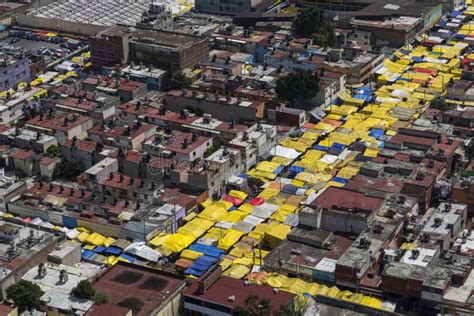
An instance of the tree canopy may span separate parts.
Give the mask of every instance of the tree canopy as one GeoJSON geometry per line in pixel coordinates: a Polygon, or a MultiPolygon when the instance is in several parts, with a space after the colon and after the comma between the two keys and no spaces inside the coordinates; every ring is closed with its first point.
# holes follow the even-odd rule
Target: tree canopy
{"type": "Polygon", "coordinates": [[[51,156],[56,157],[60,155],[61,151],[60,147],[57,145],[52,145],[47,148],[46,153],[51,156]]]}
{"type": "Polygon", "coordinates": [[[313,40],[313,44],[321,46],[330,46],[335,44],[336,39],[335,37],[334,26],[332,22],[326,19],[322,10],[317,7],[312,7],[299,10],[296,17],[293,21],[293,32],[295,36],[299,36],[311,38],[313,40]]]}
{"type": "Polygon", "coordinates": [[[272,309],[270,304],[270,300],[266,298],[260,299],[258,295],[252,294],[245,299],[243,306],[236,306],[234,309],[234,314],[240,316],[266,316],[270,315],[272,309]]]}
{"type": "Polygon", "coordinates": [[[181,72],[178,72],[174,74],[171,80],[170,87],[171,89],[176,90],[187,88],[192,84],[192,80],[186,76],[186,75],[181,72]]]}
{"type": "Polygon", "coordinates": [[[318,74],[308,71],[302,70],[298,70],[290,73],[288,75],[277,80],[275,92],[277,93],[279,97],[286,100],[291,103],[292,106],[297,107],[302,105],[304,107],[306,101],[316,96],[319,90],[319,78],[318,74]]]}
{"type": "Polygon", "coordinates": [[[29,311],[39,306],[41,297],[44,293],[38,285],[26,280],[21,280],[7,288],[6,293],[8,299],[13,301],[16,306],[18,306],[20,313],[27,310],[29,311]]]}
{"type": "Polygon", "coordinates": [[[81,280],[76,287],[72,289],[71,294],[75,297],[81,299],[86,299],[88,300],[93,298],[96,293],[95,289],[92,287],[91,283],[87,280],[81,280]]]}
{"type": "Polygon", "coordinates": [[[102,292],[98,292],[93,288],[91,283],[87,280],[81,280],[76,287],[72,289],[71,294],[75,297],[79,299],[92,300],[98,304],[105,304],[109,302],[109,298],[106,294],[102,292]]]}
{"type": "Polygon", "coordinates": [[[71,180],[71,181],[76,180],[76,177],[81,174],[82,170],[81,166],[79,162],[75,160],[63,160],[62,161],[55,165],[55,167],[53,171],[52,178],[54,180],[62,178],[64,179],[71,180]]]}

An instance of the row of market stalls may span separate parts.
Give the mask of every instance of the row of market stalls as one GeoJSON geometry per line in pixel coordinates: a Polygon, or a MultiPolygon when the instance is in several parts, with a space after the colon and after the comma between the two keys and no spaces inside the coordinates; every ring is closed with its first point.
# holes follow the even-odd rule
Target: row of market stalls
{"type": "Polygon", "coordinates": [[[285,138],[270,151],[270,159],[259,163],[246,173],[236,176],[259,189],[245,191],[231,190],[218,201],[206,200],[201,206],[202,211],[188,214],[184,219],[184,224],[173,234],[162,233],[157,235],[147,243],[115,239],[81,228],[70,230],[60,227],[70,239],[82,243],[84,260],[112,265],[119,261],[135,262],[140,264],[175,263],[176,270],[192,278],[198,278],[216,264],[222,268],[223,275],[269,286],[309,297],[321,296],[361,305],[376,309],[394,311],[393,304],[371,297],[320,284],[265,271],[265,258],[269,252],[280,244],[298,223],[298,212],[302,206],[310,203],[329,186],[344,187],[351,178],[357,175],[362,164],[377,156],[384,143],[402,127],[409,127],[436,97],[445,95],[447,85],[461,77],[461,60],[474,56],[464,54],[468,44],[461,41],[448,41],[447,43],[428,47],[420,45],[403,47],[395,52],[393,60],[386,59],[382,67],[377,70],[379,88],[375,90],[367,86],[343,92],[338,103],[330,105],[324,112],[318,113],[321,119],[316,123],[306,123],[302,130],[285,138]]]}
{"type": "Polygon", "coordinates": [[[224,275],[263,284],[295,293],[313,296],[322,295],[376,308],[390,310],[393,306],[378,299],[303,280],[265,271],[265,257],[271,249],[277,246],[298,223],[297,213],[302,205],[310,203],[323,191],[330,186],[342,187],[358,173],[361,165],[376,156],[386,141],[402,127],[409,127],[435,98],[445,95],[448,84],[461,77],[460,62],[468,45],[464,42],[451,41],[441,45],[404,47],[396,52],[393,60],[385,60],[384,65],[377,71],[379,88],[374,90],[369,87],[362,87],[341,94],[339,103],[328,107],[318,123],[307,123],[299,135],[285,138],[271,152],[271,159],[259,163],[247,173],[239,176],[252,183],[257,183],[260,189],[257,197],[241,191],[231,191],[219,201],[205,201],[202,212],[188,215],[186,222],[175,234],[158,236],[150,242],[160,252],[177,257],[176,267],[186,274],[197,278],[216,263],[220,265],[224,275]]]}

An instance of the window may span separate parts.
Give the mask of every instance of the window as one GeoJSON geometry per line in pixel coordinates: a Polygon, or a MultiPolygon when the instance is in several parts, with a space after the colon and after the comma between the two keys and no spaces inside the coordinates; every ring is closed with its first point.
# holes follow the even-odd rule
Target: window
{"type": "Polygon", "coordinates": [[[17,74],[16,77],[16,79],[20,79],[20,74],[17,74]]]}
{"type": "Polygon", "coordinates": [[[196,152],[193,152],[192,155],[194,158],[196,156],[196,152]]]}

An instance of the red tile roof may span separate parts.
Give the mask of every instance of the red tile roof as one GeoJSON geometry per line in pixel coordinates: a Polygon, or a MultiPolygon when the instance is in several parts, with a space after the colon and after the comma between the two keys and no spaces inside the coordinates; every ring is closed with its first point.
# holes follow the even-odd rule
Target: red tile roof
{"type": "MultiPolygon", "coordinates": [[[[152,268],[120,262],[107,270],[93,285],[94,289],[104,293],[108,296],[111,304],[130,306],[134,316],[148,316],[185,285],[185,281],[184,277],[152,268]]],[[[113,315],[110,312],[106,315],[113,315]]]]}
{"type": "Polygon", "coordinates": [[[419,137],[401,134],[398,134],[390,138],[389,142],[391,143],[398,144],[402,144],[409,143],[430,146],[434,145],[437,141],[435,139],[419,137]]]}
{"type": "MultiPolygon", "coordinates": [[[[82,151],[91,152],[96,148],[97,143],[93,141],[81,140],[77,139],[76,142],[75,146],[78,150],[82,151]]],[[[72,139],[61,145],[69,148],[72,147],[73,140],[72,139]]]]}
{"type": "Polygon", "coordinates": [[[16,151],[11,154],[10,153],[10,157],[17,159],[24,160],[30,158],[34,153],[32,150],[28,151],[23,150],[20,150],[16,151]]]}
{"type": "Polygon", "coordinates": [[[89,198],[93,193],[84,189],[84,195],[85,196],[81,197],[81,190],[75,188],[71,196],[71,188],[67,187],[63,187],[63,191],[61,193],[61,186],[56,184],[52,184],[52,190],[49,189],[51,183],[43,182],[42,184],[36,183],[33,187],[29,189],[29,192],[36,198],[42,199],[48,195],[54,195],[54,196],[66,198],[68,204],[74,204],[85,199],[89,198]]]}
{"type": "MultiPolygon", "coordinates": [[[[161,144],[165,150],[172,152],[183,154],[189,154],[210,140],[211,138],[209,137],[197,135],[196,141],[192,142],[193,133],[187,133],[179,131],[173,131],[172,136],[172,142],[161,142],[161,144]],[[186,139],[188,142],[188,146],[184,148],[182,144],[186,139]]],[[[155,135],[146,140],[148,141],[146,142],[153,141],[158,137],[155,135]]]]}
{"type": "Polygon", "coordinates": [[[110,78],[106,76],[94,76],[92,77],[86,78],[83,82],[87,84],[94,85],[111,88],[124,91],[133,91],[137,89],[146,85],[145,83],[134,81],[128,81],[123,78],[119,79],[119,83],[118,87],[117,87],[115,78],[110,78]]]}
{"type": "Polygon", "coordinates": [[[57,157],[53,157],[45,156],[41,158],[40,163],[42,165],[50,165],[54,163],[59,161],[61,159],[57,157]]]}
{"type": "Polygon", "coordinates": [[[46,129],[51,129],[57,131],[68,131],[92,119],[86,116],[75,114],[67,114],[51,118],[46,118],[40,119],[40,115],[37,116],[27,121],[25,124],[46,129]],[[69,122],[67,126],[64,125],[64,118],[69,118],[69,122]],[[76,119],[73,121],[75,115],[76,119]]]}
{"type": "Polygon", "coordinates": [[[14,308],[6,303],[2,303],[1,305],[0,303],[0,316],[9,316],[13,309],[14,308]]]}
{"type": "Polygon", "coordinates": [[[141,178],[134,178],[118,173],[112,173],[113,176],[112,179],[109,177],[98,182],[98,183],[103,185],[128,191],[132,191],[137,188],[141,185],[141,178]],[[119,179],[122,177],[122,180],[119,179]]]}
{"type": "Polygon", "coordinates": [[[6,125],[0,124],[0,133],[3,133],[11,129],[13,127],[6,125]]]}
{"type": "Polygon", "coordinates": [[[127,161],[135,163],[139,163],[142,159],[144,154],[142,152],[134,150],[129,150],[131,151],[128,151],[126,156],[125,159],[127,161]]]}
{"type": "Polygon", "coordinates": [[[109,129],[104,129],[101,125],[97,125],[88,130],[88,133],[107,138],[111,138],[118,139],[116,138],[125,139],[132,139],[137,137],[150,130],[156,127],[148,124],[142,124],[138,129],[134,129],[132,125],[131,130],[129,135],[125,135],[127,128],[124,126],[119,126],[109,129]]]}
{"type": "Polygon", "coordinates": [[[87,311],[86,316],[101,316],[105,315],[122,316],[126,316],[130,310],[129,308],[122,307],[117,305],[107,304],[95,304],[92,308],[87,311]]]}
{"type": "Polygon", "coordinates": [[[349,209],[354,209],[356,208],[369,211],[373,211],[378,210],[383,203],[384,199],[373,197],[367,196],[363,193],[347,190],[340,188],[333,187],[329,187],[316,198],[311,204],[311,206],[321,206],[324,208],[330,209],[334,207],[341,207],[349,209]]]}
{"type": "Polygon", "coordinates": [[[265,298],[269,300],[269,303],[273,311],[279,310],[281,305],[287,305],[294,299],[295,294],[283,291],[274,292],[272,287],[255,284],[250,284],[246,286],[243,280],[222,276],[203,293],[200,293],[198,287],[198,282],[193,283],[191,286],[184,291],[183,296],[192,297],[196,299],[228,307],[232,309],[238,306],[242,306],[249,295],[256,294],[261,299],[265,298]],[[228,298],[233,295],[235,298],[232,302],[228,298]]]}

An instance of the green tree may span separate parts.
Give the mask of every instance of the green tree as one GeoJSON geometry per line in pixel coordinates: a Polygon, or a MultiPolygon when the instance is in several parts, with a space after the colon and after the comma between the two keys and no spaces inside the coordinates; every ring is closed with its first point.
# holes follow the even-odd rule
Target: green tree
{"type": "Polygon", "coordinates": [[[309,71],[297,70],[297,71],[290,73],[286,76],[278,79],[276,85],[275,91],[278,95],[281,98],[288,101],[293,107],[297,107],[301,105],[304,107],[306,101],[314,97],[318,93],[319,89],[319,77],[317,73],[313,73],[309,71]]]}
{"type": "Polygon", "coordinates": [[[101,292],[96,292],[93,297],[94,302],[100,305],[101,304],[105,304],[109,302],[109,298],[108,297],[105,293],[101,292]]]}
{"type": "Polygon", "coordinates": [[[243,307],[239,305],[234,308],[234,314],[240,316],[266,316],[270,315],[272,307],[271,307],[269,299],[265,298],[260,299],[258,295],[251,294],[245,299],[243,307]]]}
{"type": "Polygon", "coordinates": [[[115,76],[117,77],[115,78],[120,78],[122,74],[122,70],[120,65],[118,64],[117,63],[114,67],[114,71],[113,71],[115,76]]]}
{"type": "Polygon", "coordinates": [[[59,156],[60,152],[60,147],[56,145],[52,145],[47,148],[46,152],[48,155],[56,157],[59,156]]]}
{"type": "Polygon", "coordinates": [[[449,109],[448,105],[446,102],[444,97],[442,96],[440,96],[431,101],[430,107],[438,110],[445,111],[449,109]]]}
{"type": "Polygon", "coordinates": [[[218,136],[213,137],[213,146],[208,148],[204,153],[204,157],[208,157],[220,148],[227,143],[227,142],[223,136],[219,134],[218,136]]]}
{"type": "Polygon", "coordinates": [[[20,313],[27,310],[29,311],[39,306],[41,297],[44,293],[38,285],[26,280],[21,280],[7,288],[6,293],[8,299],[13,301],[16,306],[18,306],[20,313]]]}
{"type": "Polygon", "coordinates": [[[188,88],[192,83],[192,80],[186,76],[186,75],[181,72],[178,72],[174,74],[171,80],[170,87],[172,90],[176,90],[188,88]]]}
{"type": "Polygon", "coordinates": [[[55,165],[52,176],[52,180],[61,179],[61,178],[72,181],[75,180],[78,175],[81,174],[82,170],[81,166],[79,162],[75,160],[62,160],[61,162],[55,165]]]}
{"type": "Polygon", "coordinates": [[[81,299],[85,299],[89,300],[93,298],[96,294],[96,292],[89,281],[87,280],[81,280],[76,287],[72,289],[71,294],[75,297],[81,299]]]}
{"type": "Polygon", "coordinates": [[[300,9],[297,14],[292,26],[294,35],[297,36],[312,38],[315,45],[326,46],[330,46],[335,44],[335,35],[333,23],[326,18],[323,11],[317,7],[312,7],[310,8],[300,9]]]}

